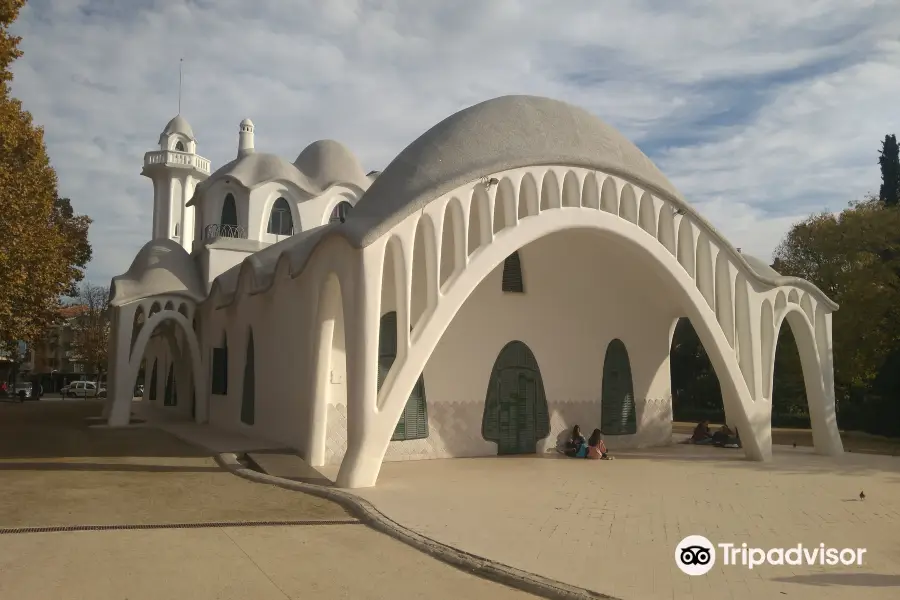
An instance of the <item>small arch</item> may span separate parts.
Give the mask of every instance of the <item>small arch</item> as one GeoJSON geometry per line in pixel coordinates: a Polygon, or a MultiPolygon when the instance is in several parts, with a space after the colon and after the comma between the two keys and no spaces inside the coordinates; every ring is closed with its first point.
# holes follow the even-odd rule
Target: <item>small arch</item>
{"type": "Polygon", "coordinates": [[[755,381],[753,331],[750,315],[749,294],[749,285],[743,273],[738,273],[735,280],[734,298],[735,310],[735,332],[738,361],[740,367],[749,391],[751,399],[756,400],[758,396],[755,381]]]}
{"type": "Polygon", "coordinates": [[[659,212],[657,230],[657,240],[675,257],[677,253],[677,249],[674,218],[675,212],[669,204],[663,203],[659,212]]]}
{"type": "Polygon", "coordinates": [[[604,211],[618,216],[618,193],[616,181],[613,177],[606,177],[601,187],[600,200],[600,208],[604,211]]]}
{"type": "Polygon", "coordinates": [[[187,319],[190,320],[189,311],[188,307],[186,303],[182,303],[179,305],[178,312],[181,314],[187,319]]]}
{"type": "Polygon", "coordinates": [[[524,285],[519,252],[515,251],[505,259],[503,267],[501,288],[503,292],[512,293],[524,293],[524,285]]]}
{"type": "Polygon", "coordinates": [[[176,237],[176,239],[179,235],[179,225],[177,222],[174,227],[173,237],[176,237]]]}
{"type": "Polygon", "coordinates": [[[161,305],[157,302],[153,302],[147,316],[147,319],[152,318],[153,316],[161,311],[161,305]]]}
{"type": "Polygon", "coordinates": [[[163,406],[177,406],[178,403],[177,398],[177,389],[174,370],[174,362],[169,365],[164,392],[164,397],[163,406]]]}
{"type": "Polygon", "coordinates": [[[255,352],[252,328],[249,330],[246,351],[241,408],[241,422],[250,425],[254,425],[255,419],[255,352]]]}
{"type": "Polygon", "coordinates": [[[169,311],[173,311],[175,310],[174,303],[173,301],[167,301],[165,305],[164,310],[169,311]]]}
{"type": "Polygon", "coordinates": [[[538,441],[550,435],[549,413],[544,386],[539,366],[530,348],[523,342],[516,340],[508,343],[502,348],[495,361],[488,384],[482,422],[482,438],[498,444],[498,454],[527,454],[536,452],[538,441]]]}
{"type": "Polygon", "coordinates": [[[714,270],[711,252],[711,246],[710,241],[706,235],[701,233],[697,240],[696,257],[696,281],[697,287],[707,302],[710,308],[715,310],[714,270]]]}
{"type": "Polygon", "coordinates": [[[791,289],[788,295],[788,300],[790,303],[799,304],[800,300],[799,294],[797,290],[795,289],[791,289]]]}
{"type": "Polygon", "coordinates": [[[148,394],[148,400],[153,401],[157,399],[158,364],[158,360],[154,358],[153,367],[152,365],[148,394]]]}
{"type": "Polygon", "coordinates": [[[345,223],[350,211],[353,207],[350,201],[342,200],[331,211],[329,218],[328,223],[345,223]]]}
{"type": "Polygon", "coordinates": [[[224,198],[220,221],[220,225],[238,227],[238,222],[235,199],[232,193],[228,193],[224,198]]]}
{"type": "Polygon", "coordinates": [[[629,184],[625,184],[622,189],[620,196],[619,213],[620,217],[632,223],[637,224],[638,220],[638,216],[637,199],[633,187],[629,184]]]}
{"type": "Polygon", "coordinates": [[[733,287],[729,263],[726,252],[719,251],[716,257],[715,270],[715,302],[717,319],[731,347],[735,348],[735,329],[733,295],[733,287]]]}
{"type": "Polygon", "coordinates": [[[603,434],[608,435],[631,435],[637,433],[637,420],[632,373],[629,356],[625,344],[617,338],[611,341],[607,347],[603,365],[600,427],[603,434]]]}
{"type": "Polygon", "coordinates": [[[289,236],[294,235],[294,225],[289,202],[283,197],[279,197],[274,203],[270,212],[267,229],[267,233],[279,236],[289,236]]]}
{"type": "Polygon", "coordinates": [[[694,238],[693,226],[688,218],[682,216],[678,226],[678,236],[677,259],[689,276],[694,277],[696,263],[695,259],[694,238]]]}
{"type": "Polygon", "coordinates": [[[508,227],[515,226],[516,222],[515,191],[512,183],[508,178],[504,177],[499,184],[497,190],[494,203],[493,231],[495,234],[508,227]]]}
{"type": "Polygon", "coordinates": [[[771,399],[772,395],[772,390],[771,386],[774,363],[775,341],[775,331],[774,312],[771,302],[767,299],[762,301],[761,310],[760,323],[761,355],[762,363],[764,392],[767,398],[771,399]]]}
{"type": "Polygon", "coordinates": [[[540,210],[542,211],[556,208],[560,208],[561,203],[559,182],[554,170],[548,170],[545,174],[542,181],[540,203],[540,210]]]}
{"type": "Polygon", "coordinates": [[[810,293],[804,293],[801,298],[799,303],[801,308],[808,318],[810,323],[815,323],[815,313],[810,293]]]}
{"type": "Polygon", "coordinates": [[[595,209],[600,209],[600,195],[599,186],[597,180],[597,175],[593,172],[589,172],[585,177],[582,188],[582,193],[581,202],[583,207],[595,209]]]}
{"type": "Polygon", "coordinates": [[[490,199],[482,185],[476,185],[471,197],[469,221],[468,236],[468,251],[471,256],[477,249],[490,243],[492,235],[491,230],[490,199]]]}
{"type": "Polygon", "coordinates": [[[779,291],[776,296],[774,311],[776,318],[780,318],[779,315],[783,314],[783,313],[787,306],[787,302],[785,293],[783,291],[779,291]]]}
{"type": "Polygon", "coordinates": [[[523,219],[530,216],[536,216],[540,211],[540,204],[535,177],[530,173],[526,173],[520,182],[517,215],[519,220],[523,219]]]}
{"type": "Polygon", "coordinates": [[[581,187],[579,183],[577,175],[573,171],[568,171],[565,176],[563,181],[562,196],[562,206],[567,207],[581,207],[580,189],[581,187]]]}
{"type": "MultiPolygon", "coordinates": [[[[391,441],[403,441],[427,438],[429,434],[424,375],[420,374],[392,435],[391,441]]],[[[380,391],[397,355],[398,349],[397,337],[398,329],[397,312],[391,311],[382,316],[379,324],[377,389],[380,391]]]]}
{"type": "Polygon", "coordinates": [[[183,152],[185,151],[185,147],[182,141],[177,141],[175,145],[175,150],[178,151],[183,152]]]}
{"type": "Polygon", "coordinates": [[[423,315],[437,304],[436,288],[438,275],[435,271],[436,258],[431,240],[435,240],[434,226],[430,216],[426,215],[418,220],[414,237],[410,287],[411,301],[410,323],[412,328],[416,326],[423,315]]]}
{"type": "Polygon", "coordinates": [[[461,202],[454,196],[445,207],[441,239],[441,253],[440,282],[442,286],[452,277],[464,268],[466,259],[466,231],[464,214],[461,202]]]}
{"type": "Polygon", "coordinates": [[[657,234],[657,228],[655,212],[655,206],[653,197],[649,192],[645,192],[641,197],[639,205],[639,226],[655,238],[657,234]]]}

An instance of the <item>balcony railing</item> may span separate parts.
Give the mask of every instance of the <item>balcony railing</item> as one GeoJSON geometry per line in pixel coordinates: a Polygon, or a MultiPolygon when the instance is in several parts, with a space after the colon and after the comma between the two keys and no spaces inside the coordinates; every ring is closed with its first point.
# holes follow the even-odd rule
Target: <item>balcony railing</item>
{"type": "Polygon", "coordinates": [[[144,164],[145,168],[154,165],[169,165],[191,167],[205,174],[210,174],[210,161],[198,155],[176,151],[165,150],[163,151],[154,151],[145,153],[144,164]]]}
{"type": "Polygon", "coordinates": [[[227,224],[208,224],[203,231],[203,239],[211,239],[223,237],[231,238],[248,239],[247,230],[239,226],[227,224]]]}

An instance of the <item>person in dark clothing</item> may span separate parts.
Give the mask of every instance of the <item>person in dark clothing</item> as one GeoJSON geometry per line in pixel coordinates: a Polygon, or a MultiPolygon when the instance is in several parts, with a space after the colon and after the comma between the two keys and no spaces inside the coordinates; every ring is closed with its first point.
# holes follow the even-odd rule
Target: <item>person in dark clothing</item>
{"type": "Polygon", "coordinates": [[[713,443],[713,436],[710,432],[709,427],[709,421],[704,419],[696,427],[689,442],[696,444],[709,444],[713,443]]]}
{"type": "Polygon", "coordinates": [[[566,456],[575,457],[581,447],[585,443],[585,439],[581,432],[579,425],[574,425],[571,436],[564,446],[563,452],[566,456]]]}

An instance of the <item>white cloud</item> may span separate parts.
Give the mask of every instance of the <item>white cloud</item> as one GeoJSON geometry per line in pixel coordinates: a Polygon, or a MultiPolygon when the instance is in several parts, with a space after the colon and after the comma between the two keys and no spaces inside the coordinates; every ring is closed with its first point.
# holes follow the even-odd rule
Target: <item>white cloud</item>
{"type": "Polygon", "coordinates": [[[133,0],[125,3],[106,0],[31,0],[15,28],[26,55],[15,63],[14,91],[46,129],[48,146],[64,194],[72,197],[77,209],[96,218],[91,235],[96,254],[88,275],[99,282],[127,269],[130,258],[148,238],[153,186],[139,175],[143,153],[154,148],[161,129],[177,110],[178,57],[185,57],[184,112],[199,139],[199,151],[219,166],[235,155],[238,121],[251,116],[257,128],[257,146],[292,159],[310,142],[325,137],[341,140],[358,154],[366,169],[381,169],[405,145],[436,122],[466,105],[507,93],[544,94],[582,106],[615,125],[644,148],[688,198],[737,245],[762,256],[769,254],[791,223],[818,209],[836,209],[878,187],[877,147],[884,134],[900,130],[900,45],[896,40],[900,20],[895,1],[692,1],[673,4],[665,1],[507,0],[446,2],[343,0],[133,0]]]}

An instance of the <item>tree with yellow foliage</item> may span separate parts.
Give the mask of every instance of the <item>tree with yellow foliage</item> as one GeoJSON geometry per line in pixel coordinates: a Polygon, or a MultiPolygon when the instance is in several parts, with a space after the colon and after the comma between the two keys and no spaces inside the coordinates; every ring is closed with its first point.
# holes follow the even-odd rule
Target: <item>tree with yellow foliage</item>
{"type": "Polygon", "coordinates": [[[25,4],[26,0],[0,0],[0,342],[5,350],[16,354],[18,341],[29,342],[40,338],[57,318],[60,297],[71,292],[83,276],[83,269],[90,256],[90,248],[85,249],[88,218],[75,216],[68,201],[57,197],[57,179],[45,149],[42,129],[33,124],[31,115],[23,109],[21,102],[10,95],[11,63],[22,54],[18,47],[20,38],[10,35],[9,28],[25,4]]]}

